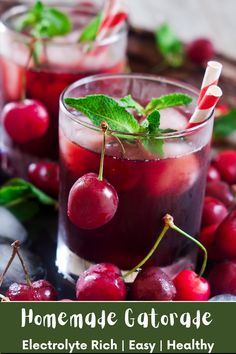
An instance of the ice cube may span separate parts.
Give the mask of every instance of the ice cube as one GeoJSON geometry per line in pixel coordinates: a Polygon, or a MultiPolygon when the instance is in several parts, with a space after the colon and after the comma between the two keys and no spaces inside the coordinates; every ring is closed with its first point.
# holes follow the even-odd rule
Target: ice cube
{"type": "Polygon", "coordinates": [[[165,142],[164,147],[164,154],[165,158],[181,157],[182,156],[188,154],[193,151],[193,147],[192,144],[184,142],[179,139],[178,141],[168,141],[168,138],[165,142]]]}
{"type": "Polygon", "coordinates": [[[7,209],[3,207],[0,207],[0,226],[1,224],[0,232],[0,236],[7,239],[11,242],[17,239],[21,242],[25,241],[27,237],[27,232],[23,225],[19,222],[17,218],[7,209]]]}
{"type": "Polygon", "coordinates": [[[172,108],[168,108],[160,111],[161,115],[160,128],[162,129],[166,129],[170,128],[176,130],[181,130],[186,128],[187,124],[187,120],[186,116],[177,109],[172,108]]]}
{"type": "Polygon", "coordinates": [[[182,193],[191,188],[196,181],[199,175],[199,162],[194,154],[189,154],[180,157],[164,159],[159,161],[153,162],[153,164],[149,166],[146,171],[146,183],[148,192],[156,196],[160,195],[167,194],[177,195],[182,193]]]}

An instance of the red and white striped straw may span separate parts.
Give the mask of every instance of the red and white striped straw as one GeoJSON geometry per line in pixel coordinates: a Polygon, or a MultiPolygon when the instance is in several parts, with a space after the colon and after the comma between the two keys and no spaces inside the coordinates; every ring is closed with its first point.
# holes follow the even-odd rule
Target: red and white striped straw
{"type": "Polygon", "coordinates": [[[126,18],[127,17],[127,13],[123,10],[121,8],[120,0],[107,0],[105,4],[104,9],[102,15],[102,19],[100,27],[98,31],[97,38],[97,40],[101,40],[105,38],[109,33],[110,36],[111,32],[113,32],[118,29],[118,25],[122,23],[126,18]]]}
{"type": "Polygon", "coordinates": [[[220,62],[213,61],[209,61],[206,69],[202,84],[198,100],[197,104],[199,104],[203,98],[208,88],[212,85],[217,85],[221,72],[222,68],[222,64],[218,63],[220,62]]]}
{"type": "Polygon", "coordinates": [[[189,126],[193,126],[194,124],[198,124],[202,122],[208,118],[215,107],[219,99],[222,95],[222,91],[219,86],[215,85],[210,85],[207,89],[204,96],[201,101],[197,105],[197,107],[190,120],[189,121],[189,126]]]}

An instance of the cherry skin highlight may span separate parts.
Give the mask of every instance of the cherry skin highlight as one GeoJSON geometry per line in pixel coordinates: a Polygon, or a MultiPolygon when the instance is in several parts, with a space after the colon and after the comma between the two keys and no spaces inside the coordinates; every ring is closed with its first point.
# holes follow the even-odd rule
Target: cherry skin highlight
{"type": "Polygon", "coordinates": [[[3,109],[2,115],[2,119],[3,125],[6,131],[13,141],[20,144],[23,144],[35,139],[39,138],[47,132],[49,124],[49,116],[47,111],[45,107],[38,101],[29,99],[26,99],[22,102],[12,102],[7,104],[3,109]]]}
{"type": "Polygon", "coordinates": [[[207,177],[207,182],[209,182],[220,181],[221,179],[220,175],[217,169],[212,165],[211,164],[208,168],[207,177]]]}
{"type": "Polygon", "coordinates": [[[219,223],[225,218],[228,213],[227,209],[226,208],[222,202],[214,198],[210,197],[205,197],[204,201],[202,219],[202,226],[204,227],[219,223]]]}
{"type": "Polygon", "coordinates": [[[216,237],[215,235],[216,244],[221,253],[221,257],[232,259],[236,258],[236,210],[233,210],[223,221],[219,226],[216,231],[216,237]]]}
{"type": "Polygon", "coordinates": [[[227,261],[220,263],[216,264],[211,271],[209,275],[209,281],[211,286],[212,294],[212,295],[229,294],[236,295],[236,260],[232,261],[227,261]]]}
{"type": "Polygon", "coordinates": [[[72,187],[69,194],[68,203],[68,216],[72,223],[78,227],[84,229],[93,229],[101,227],[110,221],[116,213],[118,206],[118,201],[119,201],[117,193],[113,186],[104,179],[102,181],[98,179],[98,175],[94,173],[88,173],[78,179],[72,187]]]}
{"type": "Polygon", "coordinates": [[[30,181],[37,187],[41,189],[45,192],[51,195],[56,197],[58,196],[59,188],[59,167],[57,163],[53,162],[48,162],[44,162],[30,163],[28,170],[28,176],[30,181]]]}
{"type": "Polygon", "coordinates": [[[173,300],[176,294],[176,290],[174,285],[172,281],[167,274],[163,272],[160,268],[154,266],[146,268],[139,273],[133,283],[131,289],[131,296],[132,300],[145,301],[169,301],[173,300]]]}
{"type": "Polygon", "coordinates": [[[76,286],[76,296],[77,300],[82,301],[120,301],[125,300],[126,296],[126,287],[123,279],[121,275],[117,273],[117,267],[110,265],[105,265],[105,266],[98,264],[90,268],[81,275],[77,281],[76,286]]]}
{"type": "Polygon", "coordinates": [[[206,301],[209,299],[210,295],[210,286],[207,280],[202,277],[199,277],[194,271],[186,269],[177,274],[178,275],[174,278],[173,282],[176,288],[176,295],[175,300],[180,301],[206,301]]]}
{"type": "Polygon", "coordinates": [[[226,150],[219,153],[218,154],[214,160],[214,166],[216,167],[220,174],[223,180],[225,180],[227,183],[232,184],[236,183],[236,151],[232,150],[226,150]]]}
{"type": "Polygon", "coordinates": [[[193,62],[197,64],[203,65],[204,64],[208,61],[213,58],[215,54],[215,50],[213,45],[211,41],[205,38],[200,38],[195,40],[194,40],[187,45],[186,49],[186,53],[189,59],[193,62]]]}
{"type": "Polygon", "coordinates": [[[55,301],[57,298],[57,294],[55,289],[48,281],[44,280],[40,280],[33,282],[31,286],[27,284],[19,283],[13,283],[9,288],[6,293],[6,296],[12,301],[55,301]]]}

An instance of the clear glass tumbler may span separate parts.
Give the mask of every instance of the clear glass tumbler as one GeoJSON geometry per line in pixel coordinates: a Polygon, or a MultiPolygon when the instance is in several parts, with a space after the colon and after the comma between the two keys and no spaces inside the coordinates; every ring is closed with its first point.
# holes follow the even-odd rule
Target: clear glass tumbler
{"type": "MultiPolygon", "coordinates": [[[[198,92],[187,84],[164,78],[138,74],[114,74],[110,75],[100,75],[79,80],[66,89],[61,97],[60,107],[59,137],[61,170],[60,215],[57,254],[57,264],[59,271],[64,274],[79,274],[92,263],[101,262],[112,262],[124,270],[130,269],[140,262],[152,247],[163,226],[162,218],[167,213],[171,214],[178,226],[196,238],[199,232],[213,122],[213,114],[204,122],[192,128],[186,129],[187,123],[195,107],[198,92]],[[163,141],[164,153],[161,157],[146,150],[141,142],[145,135],[141,134],[134,135],[122,133],[121,143],[109,132],[107,139],[104,167],[104,176],[115,188],[119,196],[119,206],[114,218],[104,226],[93,230],[82,230],[71,223],[67,215],[67,205],[69,191],[78,178],[89,172],[98,173],[102,143],[102,131],[81,114],[65,105],[64,101],[65,97],[81,97],[91,94],[105,94],[117,99],[130,94],[140,103],[148,103],[152,98],[174,92],[181,92],[193,96],[193,102],[189,106],[169,108],[161,111],[161,127],[175,129],[176,131],[155,136],[163,141]]],[[[149,261],[152,265],[169,266],[184,258],[194,263],[196,249],[193,243],[169,230],[167,235],[162,241],[157,251],[149,261]]]]}
{"type": "Polygon", "coordinates": [[[8,174],[26,177],[28,164],[39,159],[58,159],[58,120],[59,98],[62,91],[73,82],[83,77],[100,73],[115,73],[124,71],[126,63],[127,31],[126,24],[121,27],[118,32],[105,39],[88,44],[78,43],[79,32],[97,13],[99,9],[96,5],[88,7],[83,0],[78,0],[75,5],[66,4],[54,5],[69,16],[73,24],[73,31],[66,36],[43,40],[41,44],[42,49],[39,62],[29,61],[32,45],[34,38],[26,33],[20,33],[16,31],[17,21],[24,15],[28,8],[24,5],[11,8],[2,16],[0,26],[0,64],[3,74],[3,81],[1,86],[5,103],[20,100],[25,86],[26,86],[26,98],[38,100],[45,105],[50,115],[50,120],[47,132],[41,137],[20,144],[16,142],[3,130],[4,147],[0,150],[4,153],[4,163],[2,167],[8,174]]]}

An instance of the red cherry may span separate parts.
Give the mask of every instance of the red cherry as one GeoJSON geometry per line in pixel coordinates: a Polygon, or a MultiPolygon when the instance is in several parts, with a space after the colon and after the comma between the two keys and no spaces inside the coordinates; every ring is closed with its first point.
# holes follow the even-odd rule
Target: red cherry
{"type": "Polygon", "coordinates": [[[77,180],[70,190],[68,201],[68,216],[72,223],[74,223],[77,227],[85,229],[94,229],[102,226],[110,221],[116,213],[119,199],[116,191],[113,186],[104,179],[102,181],[98,179],[98,175],[94,173],[88,173],[77,180]]]}
{"type": "Polygon", "coordinates": [[[214,182],[207,183],[206,190],[206,196],[209,196],[217,199],[223,203],[227,208],[231,207],[234,201],[234,197],[232,193],[228,184],[222,181],[212,181],[214,182]]]}
{"type": "Polygon", "coordinates": [[[220,175],[218,171],[214,166],[210,165],[208,168],[207,177],[207,182],[209,182],[220,181],[221,179],[220,175]]]}
{"type": "Polygon", "coordinates": [[[202,219],[202,226],[205,227],[214,224],[218,224],[225,218],[228,213],[227,209],[226,208],[222,202],[214,198],[210,197],[205,197],[204,201],[202,219]]]}
{"type": "Polygon", "coordinates": [[[219,226],[216,231],[216,236],[215,238],[217,247],[221,252],[223,257],[226,257],[231,259],[236,258],[236,210],[234,210],[227,216],[219,226]]]}
{"type": "Polygon", "coordinates": [[[141,271],[137,276],[132,286],[131,291],[131,296],[132,300],[147,301],[169,301],[173,300],[176,294],[176,290],[174,285],[172,281],[167,274],[163,272],[160,268],[156,267],[148,267],[141,271]]]}
{"type": "Polygon", "coordinates": [[[226,150],[219,153],[214,160],[214,166],[216,167],[220,174],[223,180],[224,180],[230,184],[232,184],[236,183],[236,151],[232,150],[226,150]]]}
{"type": "Polygon", "coordinates": [[[212,260],[219,260],[220,258],[219,251],[216,246],[215,243],[215,233],[218,227],[218,224],[213,224],[211,225],[206,227],[201,230],[199,237],[199,241],[204,245],[208,252],[208,258],[212,260]]]}
{"type": "Polygon", "coordinates": [[[38,101],[26,99],[22,102],[13,102],[9,103],[3,108],[2,117],[2,121],[5,129],[8,134],[14,142],[21,144],[25,143],[31,140],[36,139],[44,135],[47,131],[49,124],[49,118],[48,113],[45,107],[38,101]]]}
{"type": "Polygon", "coordinates": [[[215,54],[215,50],[213,45],[211,41],[205,38],[201,38],[194,40],[187,45],[186,49],[186,53],[189,59],[193,62],[199,64],[204,64],[209,60],[213,58],[215,54]]]}
{"type": "Polygon", "coordinates": [[[30,181],[37,187],[41,189],[47,193],[54,196],[57,196],[59,191],[59,167],[57,163],[51,162],[36,162],[38,163],[33,163],[29,165],[28,172],[28,176],[30,181]]]}
{"type": "Polygon", "coordinates": [[[214,295],[225,294],[229,294],[236,295],[236,260],[232,261],[224,261],[226,262],[216,264],[211,271],[209,275],[209,280],[211,287],[213,297],[214,295]]]}
{"type": "Polygon", "coordinates": [[[199,277],[194,271],[186,269],[182,271],[175,277],[173,281],[176,288],[177,293],[175,299],[175,300],[182,301],[206,301],[209,299],[210,295],[210,286],[207,280],[202,277],[199,277]]]}
{"type": "Polygon", "coordinates": [[[206,227],[201,230],[199,237],[199,241],[208,249],[212,244],[214,240],[214,234],[217,228],[218,228],[218,224],[213,224],[211,225],[206,227]]]}
{"type": "Polygon", "coordinates": [[[6,293],[6,296],[12,301],[55,301],[57,298],[57,294],[55,289],[48,281],[44,280],[40,280],[33,282],[31,286],[26,284],[18,283],[13,283],[9,288],[6,293]]]}
{"type": "Polygon", "coordinates": [[[126,287],[123,279],[120,274],[117,274],[117,267],[109,265],[110,266],[105,265],[105,266],[98,264],[90,268],[80,276],[76,284],[76,296],[77,300],[82,301],[120,301],[125,300],[126,296],[126,287]]]}

